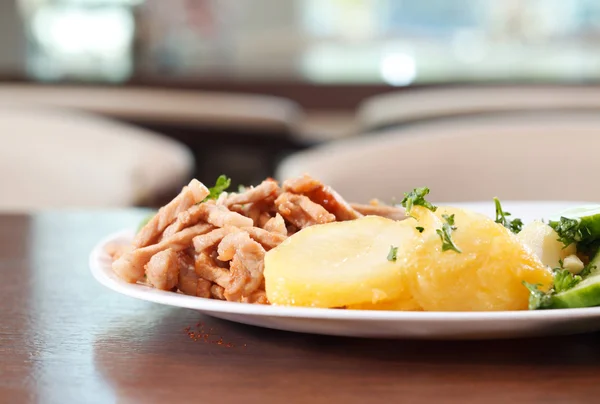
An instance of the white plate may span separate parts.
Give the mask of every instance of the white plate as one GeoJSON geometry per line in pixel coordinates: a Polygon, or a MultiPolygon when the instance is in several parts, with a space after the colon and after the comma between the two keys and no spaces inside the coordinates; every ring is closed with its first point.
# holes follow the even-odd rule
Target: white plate
{"type": "MultiPolygon", "coordinates": [[[[475,312],[399,312],[346,310],[267,306],[227,302],[188,296],[177,293],[161,291],[139,284],[128,284],[112,273],[110,256],[105,252],[105,246],[110,243],[130,243],[133,237],[133,230],[126,230],[109,236],[97,244],[90,256],[90,265],[93,276],[106,287],[128,296],[157,303],[198,310],[208,315],[240,323],[275,329],[298,332],[343,336],[379,338],[454,339],[485,339],[526,337],[559,334],[570,334],[600,330],[600,308],[537,311],[475,312]]],[[[575,203],[525,202],[506,202],[503,207],[526,222],[537,218],[548,217],[567,207],[576,205],[575,203]]],[[[452,204],[465,207],[484,213],[493,214],[493,205],[489,203],[452,204]]]]}

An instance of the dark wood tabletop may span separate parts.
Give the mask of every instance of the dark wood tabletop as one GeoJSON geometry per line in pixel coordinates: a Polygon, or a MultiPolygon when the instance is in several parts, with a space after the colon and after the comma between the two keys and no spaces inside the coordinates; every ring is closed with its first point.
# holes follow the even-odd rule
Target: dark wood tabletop
{"type": "Polygon", "coordinates": [[[46,212],[33,215],[0,215],[0,403],[151,403],[168,402],[237,403],[335,403],[399,402],[412,403],[439,402],[472,403],[559,403],[598,402],[600,395],[600,334],[525,340],[451,342],[368,340],[296,334],[244,326],[210,318],[192,310],[174,308],[137,300],[113,292],[96,283],[88,269],[88,254],[95,243],[106,234],[137,223],[145,212],[133,211],[93,212],[46,212]]]}

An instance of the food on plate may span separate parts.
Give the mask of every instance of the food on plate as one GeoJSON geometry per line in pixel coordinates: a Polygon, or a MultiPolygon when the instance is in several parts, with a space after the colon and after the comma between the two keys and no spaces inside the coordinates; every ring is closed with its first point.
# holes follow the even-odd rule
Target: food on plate
{"type": "Polygon", "coordinates": [[[278,247],[268,252],[265,258],[265,274],[267,297],[272,304],[318,307],[336,307],[382,301],[401,300],[407,293],[405,274],[401,265],[386,258],[389,252],[391,239],[401,245],[411,237],[413,229],[404,222],[373,216],[367,216],[356,220],[312,226],[291,236],[278,247]]]}
{"type": "Polygon", "coordinates": [[[435,212],[419,205],[411,207],[411,218],[401,221],[370,217],[347,222],[315,226],[294,235],[266,255],[265,270],[267,297],[272,304],[320,307],[340,307],[380,309],[384,307],[408,310],[445,311],[523,310],[528,308],[529,292],[523,285],[523,281],[541,285],[548,291],[552,283],[552,272],[509,230],[486,216],[460,209],[438,207],[435,212]],[[390,257],[390,241],[395,243],[390,257]],[[440,236],[438,229],[449,229],[440,236]],[[336,240],[334,244],[326,240],[336,240]]]}
{"type": "Polygon", "coordinates": [[[540,285],[544,290],[550,289],[552,282],[552,273],[531,250],[524,246],[510,230],[484,215],[466,210],[440,206],[435,212],[419,206],[412,210],[416,226],[420,224],[425,228],[420,237],[413,238],[405,248],[406,271],[409,275],[410,287],[414,299],[425,311],[465,311],[520,310],[528,308],[529,293],[523,286],[522,281],[540,285]],[[446,247],[440,240],[438,229],[452,225],[451,239],[453,247],[446,247]]]}
{"type": "Polygon", "coordinates": [[[526,224],[503,209],[499,200],[495,198],[495,219],[464,209],[435,205],[427,200],[429,188],[417,188],[406,194],[399,205],[387,205],[375,200],[368,205],[350,204],[333,189],[312,177],[306,175],[279,183],[271,178],[254,187],[242,187],[236,192],[228,192],[231,181],[222,175],[211,189],[194,179],[173,200],[143,222],[130,245],[110,247],[107,251],[113,258],[112,270],[126,282],[144,284],[161,290],[233,302],[360,310],[444,311],[487,311],[566,308],[600,306],[600,206],[586,206],[567,210],[548,222],[540,220],[526,224]]]}
{"type": "Polygon", "coordinates": [[[113,258],[112,269],[122,279],[131,283],[141,282],[165,291],[178,291],[188,295],[237,302],[267,304],[264,273],[265,254],[283,243],[289,236],[315,225],[355,220],[363,217],[362,210],[383,218],[390,217],[389,222],[396,226],[404,216],[404,208],[384,205],[374,200],[369,206],[351,205],[333,190],[312,177],[306,175],[280,184],[270,178],[255,187],[248,187],[236,192],[226,192],[231,182],[224,175],[218,178],[215,186],[208,188],[196,180],[191,181],[173,200],[143,222],[130,246],[111,247],[109,253],[113,258]]]}

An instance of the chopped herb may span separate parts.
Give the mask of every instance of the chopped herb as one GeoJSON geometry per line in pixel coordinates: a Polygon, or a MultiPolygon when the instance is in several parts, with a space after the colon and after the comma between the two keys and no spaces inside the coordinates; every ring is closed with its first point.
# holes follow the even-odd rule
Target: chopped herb
{"type": "Polygon", "coordinates": [[[397,255],[398,247],[392,246],[391,245],[390,250],[387,256],[387,260],[393,262],[395,262],[397,259],[397,255]]]}
{"type": "Polygon", "coordinates": [[[417,231],[418,229],[419,233],[423,233],[424,229],[423,227],[419,226],[417,226],[416,229],[417,231]]]}
{"type": "Polygon", "coordinates": [[[239,185],[238,188],[238,193],[242,193],[246,191],[247,189],[247,187],[243,185],[239,185]]]}
{"type": "Polygon", "coordinates": [[[596,271],[597,267],[598,266],[591,264],[586,265],[584,268],[579,274],[579,275],[582,279],[585,278],[591,274],[591,273],[596,271]]]}
{"type": "Polygon", "coordinates": [[[561,264],[561,268],[554,269],[554,292],[559,293],[568,290],[577,285],[582,280],[582,276],[574,275],[566,269],[563,269],[561,264]]]}
{"type": "Polygon", "coordinates": [[[495,222],[501,224],[510,230],[514,233],[519,233],[522,229],[523,224],[522,220],[517,218],[511,220],[507,217],[512,215],[510,214],[512,213],[503,211],[499,199],[495,197],[494,199],[496,212],[496,218],[495,222]]]}
{"type": "Polygon", "coordinates": [[[558,240],[562,242],[565,246],[565,247],[575,242],[579,242],[583,239],[583,235],[580,227],[581,219],[570,219],[565,217],[561,217],[559,221],[550,223],[551,227],[557,232],[559,236],[558,240]]]}
{"type": "Polygon", "coordinates": [[[220,175],[216,181],[215,186],[209,188],[209,195],[205,198],[203,202],[213,199],[217,199],[221,193],[228,189],[231,183],[231,179],[230,179],[224,175],[220,175]]]}
{"type": "Polygon", "coordinates": [[[534,310],[548,308],[551,303],[552,297],[551,293],[544,293],[537,288],[542,285],[538,284],[531,284],[522,280],[522,284],[530,291],[529,302],[529,310],[534,310]]]}
{"type": "Polygon", "coordinates": [[[437,229],[436,232],[439,235],[442,242],[442,251],[452,250],[458,253],[462,252],[454,243],[451,237],[452,231],[456,230],[456,226],[454,226],[455,221],[454,214],[450,215],[444,214],[441,217],[447,221],[443,224],[442,229],[437,229]]]}
{"type": "Polygon", "coordinates": [[[401,200],[401,204],[406,210],[409,214],[413,206],[417,205],[422,206],[434,212],[437,210],[437,207],[433,205],[424,198],[430,192],[429,188],[424,187],[420,188],[415,188],[412,192],[406,193],[402,201],[401,200]]]}

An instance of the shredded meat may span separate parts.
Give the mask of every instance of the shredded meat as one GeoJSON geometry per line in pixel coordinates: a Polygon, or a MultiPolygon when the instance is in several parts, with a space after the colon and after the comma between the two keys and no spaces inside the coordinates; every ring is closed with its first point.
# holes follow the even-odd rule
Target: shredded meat
{"type": "Polygon", "coordinates": [[[156,241],[165,228],[174,221],[178,214],[186,210],[195,204],[200,202],[209,195],[209,190],[201,183],[195,179],[190,182],[188,186],[184,187],[180,194],[165,206],[159,209],[158,213],[140,230],[134,239],[133,243],[134,247],[139,248],[149,245],[154,241],[156,241]]]}
{"type": "Polygon", "coordinates": [[[232,212],[224,206],[217,205],[213,202],[209,202],[198,205],[196,205],[185,211],[180,213],[177,218],[164,232],[164,237],[168,237],[191,225],[195,224],[203,220],[217,227],[232,226],[236,226],[241,227],[250,225],[251,226],[253,222],[247,217],[235,212],[232,212]]]}
{"type": "Polygon", "coordinates": [[[199,235],[207,233],[214,228],[212,225],[202,223],[183,230],[168,238],[161,241],[157,244],[150,245],[146,247],[135,249],[125,254],[112,263],[112,270],[123,279],[130,283],[135,283],[144,276],[145,266],[153,255],[166,249],[170,248],[177,252],[188,248],[193,238],[199,235]]]}
{"type": "Polygon", "coordinates": [[[182,252],[181,251],[178,255],[179,275],[177,287],[182,293],[193,296],[208,298],[210,298],[210,289],[211,285],[210,281],[200,278],[196,275],[194,261],[190,256],[182,252]]]}
{"type": "Polygon", "coordinates": [[[230,273],[231,279],[224,292],[225,298],[229,301],[238,301],[243,297],[249,296],[259,288],[263,281],[264,257],[265,251],[260,244],[251,239],[247,233],[242,232],[228,234],[222,241],[219,246],[219,259],[227,261],[231,258],[230,263],[230,273]]]}
{"type": "Polygon", "coordinates": [[[197,256],[195,263],[195,273],[201,278],[205,279],[222,287],[226,287],[230,281],[230,277],[229,270],[222,268],[217,265],[212,257],[205,253],[202,253],[197,256]]]}
{"type": "Polygon", "coordinates": [[[261,226],[264,230],[284,236],[287,236],[288,232],[283,218],[278,212],[274,217],[270,218],[263,226],[261,226]]]}
{"type": "Polygon", "coordinates": [[[266,305],[269,304],[268,297],[267,299],[266,292],[263,290],[257,290],[257,291],[251,294],[250,296],[246,297],[242,297],[241,302],[244,303],[249,303],[262,304],[266,305]]]}
{"type": "Polygon", "coordinates": [[[406,217],[405,210],[404,208],[386,205],[380,204],[372,204],[366,205],[356,204],[352,204],[352,207],[357,211],[364,215],[372,215],[385,217],[394,220],[404,220],[406,217]]]}
{"type": "Polygon", "coordinates": [[[217,285],[212,285],[210,289],[210,291],[212,298],[220,300],[226,300],[224,293],[224,287],[217,285]]]}
{"type": "Polygon", "coordinates": [[[363,216],[354,209],[336,192],[330,187],[325,185],[319,181],[307,175],[297,178],[288,180],[283,183],[283,190],[307,196],[310,200],[324,207],[329,212],[335,215],[336,219],[340,221],[353,220],[363,216]]]}
{"type": "Polygon", "coordinates": [[[279,212],[283,217],[297,227],[302,228],[318,224],[322,224],[332,222],[336,220],[335,216],[327,211],[324,207],[313,202],[307,196],[293,194],[288,192],[284,192],[278,197],[275,202],[279,212]]]}
{"type": "Polygon", "coordinates": [[[207,214],[206,221],[217,227],[233,226],[240,227],[253,226],[253,220],[238,213],[231,211],[224,206],[212,204],[203,204],[198,206],[200,206],[207,210],[207,214]]]}
{"type": "Polygon", "coordinates": [[[228,226],[214,230],[209,233],[203,234],[196,237],[192,240],[193,242],[194,248],[197,253],[202,253],[206,250],[217,245],[226,235],[230,233],[239,231],[238,228],[228,226]]]}
{"type": "Polygon", "coordinates": [[[265,250],[269,250],[276,247],[284,241],[288,237],[277,233],[267,231],[267,230],[255,227],[246,227],[241,229],[246,231],[252,239],[260,243],[265,250]]]}
{"type": "Polygon", "coordinates": [[[178,253],[169,248],[152,256],[145,268],[145,272],[147,276],[147,281],[156,288],[162,290],[170,290],[177,285],[179,274],[179,260],[178,253]]]}
{"type": "Polygon", "coordinates": [[[265,212],[263,211],[255,222],[255,226],[260,228],[264,228],[264,227],[272,218],[271,214],[269,212],[265,212]]]}
{"type": "Polygon", "coordinates": [[[269,198],[274,199],[279,192],[279,187],[276,181],[272,179],[267,179],[256,187],[249,188],[245,192],[238,194],[230,194],[226,199],[224,203],[226,206],[241,205],[262,201],[269,198]]]}

